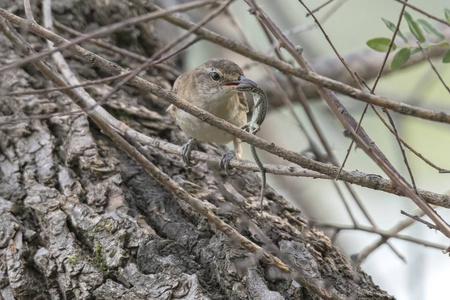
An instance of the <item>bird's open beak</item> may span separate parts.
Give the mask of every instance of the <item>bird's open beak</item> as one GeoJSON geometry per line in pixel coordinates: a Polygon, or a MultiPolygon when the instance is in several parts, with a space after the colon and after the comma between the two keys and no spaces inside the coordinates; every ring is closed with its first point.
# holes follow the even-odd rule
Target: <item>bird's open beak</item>
{"type": "Polygon", "coordinates": [[[225,82],[223,85],[233,87],[237,89],[238,90],[243,90],[250,89],[256,87],[258,87],[258,84],[252,80],[248,78],[243,75],[241,75],[239,79],[239,80],[225,82]]]}

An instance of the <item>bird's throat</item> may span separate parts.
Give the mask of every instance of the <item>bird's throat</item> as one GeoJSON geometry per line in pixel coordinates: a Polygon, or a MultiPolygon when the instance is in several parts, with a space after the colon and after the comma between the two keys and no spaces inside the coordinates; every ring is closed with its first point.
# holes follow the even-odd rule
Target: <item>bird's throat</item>
{"type": "Polygon", "coordinates": [[[223,119],[227,119],[227,117],[231,112],[235,110],[238,103],[238,95],[235,93],[222,93],[217,95],[212,96],[212,98],[207,101],[202,101],[202,106],[201,108],[223,119]]]}

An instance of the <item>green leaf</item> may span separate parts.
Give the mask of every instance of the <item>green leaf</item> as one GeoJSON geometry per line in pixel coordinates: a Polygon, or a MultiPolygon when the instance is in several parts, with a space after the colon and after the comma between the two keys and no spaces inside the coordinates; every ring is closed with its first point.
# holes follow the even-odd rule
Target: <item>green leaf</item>
{"type": "Polygon", "coordinates": [[[450,9],[446,8],[445,9],[445,16],[447,21],[450,22],[450,9]]]}
{"type": "MultiPolygon", "coordinates": [[[[390,45],[391,40],[387,38],[375,38],[366,42],[367,45],[371,48],[376,51],[383,52],[387,52],[389,48],[389,43],[390,45]]],[[[392,48],[392,50],[394,50],[398,47],[394,44],[396,43],[393,43],[392,48]]]]}
{"type": "Polygon", "coordinates": [[[418,19],[417,22],[418,23],[424,28],[427,33],[433,34],[438,37],[438,38],[442,40],[445,39],[445,36],[434,28],[432,25],[425,20],[421,19],[418,19]]]}
{"type": "Polygon", "coordinates": [[[410,55],[412,56],[413,55],[419,52],[421,52],[420,48],[418,47],[414,48],[412,48],[411,51],[410,55]]]}
{"type": "Polygon", "coordinates": [[[440,41],[442,42],[434,43],[429,42],[421,43],[421,46],[424,48],[443,47],[449,46],[449,43],[445,41],[440,41]]]}
{"type": "MultiPolygon", "coordinates": [[[[395,32],[396,25],[390,21],[386,19],[382,18],[382,20],[389,29],[393,32],[395,32]]],[[[398,29],[397,33],[403,40],[406,43],[408,43],[408,40],[404,34],[399,30],[398,29]]]]}
{"type": "Polygon", "coordinates": [[[411,52],[409,48],[403,48],[397,52],[394,57],[391,63],[390,68],[392,69],[396,69],[404,65],[408,60],[410,58],[411,52]]]}
{"type": "Polygon", "coordinates": [[[445,63],[450,63],[450,47],[445,53],[442,60],[444,64],[445,63]]]}
{"type": "Polygon", "coordinates": [[[425,38],[423,33],[419,25],[414,20],[409,13],[405,11],[404,14],[404,16],[407,21],[409,28],[411,32],[416,38],[420,43],[421,43],[425,42],[425,38]]]}

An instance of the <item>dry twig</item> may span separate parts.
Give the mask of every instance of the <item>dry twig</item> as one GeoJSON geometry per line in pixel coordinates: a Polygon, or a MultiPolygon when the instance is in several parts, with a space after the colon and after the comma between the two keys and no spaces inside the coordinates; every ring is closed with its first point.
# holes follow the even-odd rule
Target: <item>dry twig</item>
{"type": "MultiPolygon", "coordinates": [[[[398,188],[400,189],[434,221],[439,231],[450,238],[450,226],[419,196],[416,193],[386,158],[382,152],[375,145],[362,129],[357,135],[354,130],[356,123],[352,116],[346,110],[332,92],[318,85],[316,87],[319,93],[331,109],[344,128],[350,132],[357,143],[380,167],[391,179],[398,188]]],[[[296,60],[300,65],[310,71],[310,67],[293,45],[282,33],[279,29],[267,15],[256,4],[253,0],[245,0],[257,17],[261,19],[268,28],[280,41],[283,46],[296,60]]]]}
{"type": "MultiPolygon", "coordinates": [[[[196,116],[204,121],[233,135],[240,138],[246,142],[275,155],[279,156],[303,167],[332,177],[337,175],[338,168],[309,159],[306,157],[293,151],[288,150],[266,141],[258,136],[252,135],[196,107],[172,93],[155,84],[147,81],[137,76],[130,81],[131,84],[147,92],[152,93],[174,105],[196,116]]],[[[356,171],[351,172],[342,172],[341,179],[351,183],[366,187],[390,191],[394,194],[404,196],[405,194],[397,188],[393,187],[392,182],[377,175],[371,175],[356,171]]],[[[77,45],[70,49],[73,53],[88,63],[92,64],[113,75],[119,75],[126,71],[119,66],[77,45]]],[[[450,207],[450,196],[444,195],[418,189],[419,195],[431,204],[446,207],[450,207]]],[[[47,38],[55,43],[62,43],[66,40],[40,26],[32,26],[29,30],[40,36],[47,38]]],[[[8,13],[9,18],[15,21],[18,26],[26,26],[26,20],[8,13]]]]}

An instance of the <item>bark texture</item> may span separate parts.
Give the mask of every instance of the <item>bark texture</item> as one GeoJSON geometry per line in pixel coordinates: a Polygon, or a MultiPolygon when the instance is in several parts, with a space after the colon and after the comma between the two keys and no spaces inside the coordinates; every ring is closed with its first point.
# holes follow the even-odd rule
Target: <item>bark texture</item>
{"type": "MultiPolygon", "coordinates": [[[[35,119],[0,125],[0,299],[315,299],[319,297],[274,269],[258,261],[258,257],[239,247],[183,202],[175,198],[114,145],[82,114],[40,120],[35,119]]],[[[254,242],[273,250],[274,254],[291,263],[305,276],[315,279],[341,296],[362,299],[391,299],[389,295],[374,284],[369,276],[351,264],[323,233],[310,226],[297,210],[272,189],[267,194],[268,207],[263,215],[258,213],[259,177],[253,174],[240,172],[229,178],[212,166],[202,163],[190,168],[185,166],[179,156],[144,147],[144,152],[153,163],[183,186],[188,192],[207,203],[218,215],[254,242]]],[[[105,105],[111,113],[139,131],[178,144],[184,143],[187,138],[174,124],[165,111],[167,103],[126,86],[105,105]]],[[[86,31],[136,15],[138,11],[128,6],[125,1],[67,1],[53,1],[53,11],[55,19],[79,31],[86,31]]],[[[59,91],[36,95],[0,97],[0,116],[26,117],[30,115],[72,111],[78,109],[67,96],[59,91]]],[[[119,46],[148,55],[158,47],[152,24],[143,24],[114,33],[107,40],[119,46]]],[[[49,82],[31,65],[1,74],[0,93],[52,87],[49,82]]],[[[78,62],[76,58],[67,56],[70,66],[84,80],[101,78],[101,72],[78,62]]],[[[5,37],[0,35],[0,64],[4,65],[20,57],[5,37]]],[[[89,48],[122,65],[132,67],[138,63],[84,43],[89,48]]],[[[171,75],[149,70],[146,78],[170,89],[171,75]]],[[[1,5],[22,16],[22,2],[0,0],[1,5]]],[[[88,88],[92,96],[98,99],[108,91],[108,86],[88,88]]],[[[38,51],[44,47],[43,41],[30,35],[26,38],[38,51]]],[[[224,151],[211,145],[202,145],[203,150],[216,153],[224,151]]],[[[32,6],[36,19],[39,23],[39,7],[32,6]]]]}

